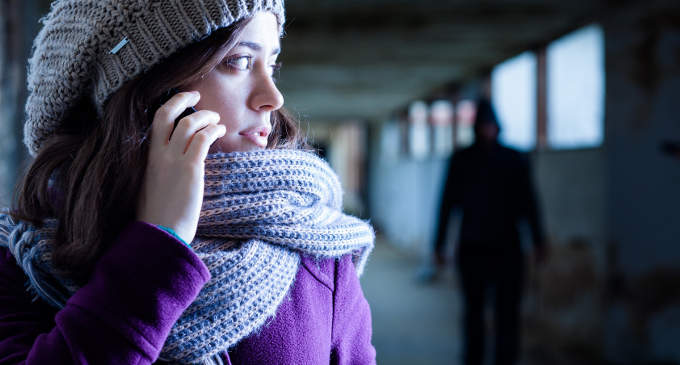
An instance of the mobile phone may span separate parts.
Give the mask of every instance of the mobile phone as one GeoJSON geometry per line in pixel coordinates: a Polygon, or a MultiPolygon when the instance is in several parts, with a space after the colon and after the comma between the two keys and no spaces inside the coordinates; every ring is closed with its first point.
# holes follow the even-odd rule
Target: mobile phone
{"type": "MultiPolygon", "coordinates": [[[[155,108],[154,107],[154,112],[173,97],[175,95],[181,91],[175,88],[171,88],[162,95],[159,100],[155,108]]],[[[197,111],[194,107],[189,107],[184,110],[175,120],[172,132],[173,132],[177,126],[178,122],[183,118],[197,111]]],[[[151,114],[150,117],[151,121],[153,118],[153,114],[151,114]]]]}

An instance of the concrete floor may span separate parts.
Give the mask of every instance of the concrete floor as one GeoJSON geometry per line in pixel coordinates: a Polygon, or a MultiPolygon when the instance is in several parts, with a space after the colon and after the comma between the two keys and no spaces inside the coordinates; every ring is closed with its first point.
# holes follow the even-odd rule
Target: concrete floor
{"type": "Polygon", "coordinates": [[[373,325],[373,343],[376,349],[378,363],[391,365],[410,364],[428,365],[433,364],[459,364],[462,339],[460,332],[460,299],[452,273],[447,271],[438,281],[425,285],[418,281],[418,273],[424,262],[415,255],[405,253],[383,242],[378,241],[366,267],[361,283],[366,297],[371,306],[373,325]]]}
{"type": "MultiPolygon", "coordinates": [[[[462,326],[462,307],[460,301],[460,293],[452,266],[448,267],[437,280],[426,285],[417,279],[424,266],[423,259],[378,239],[374,250],[370,257],[361,281],[365,296],[371,307],[373,326],[373,343],[377,352],[377,363],[383,365],[441,365],[460,365],[463,340],[461,330],[462,326]]],[[[586,361],[584,357],[575,358],[566,353],[554,352],[546,343],[540,331],[533,334],[528,331],[526,314],[531,308],[532,303],[524,298],[523,337],[519,365],[541,365],[602,364],[602,361],[586,361]]],[[[492,364],[491,344],[487,343],[485,358],[487,364],[492,364]]],[[[487,341],[489,341],[493,331],[490,325],[487,329],[487,341]]],[[[487,321],[491,321],[491,310],[487,308],[487,321]]]]}

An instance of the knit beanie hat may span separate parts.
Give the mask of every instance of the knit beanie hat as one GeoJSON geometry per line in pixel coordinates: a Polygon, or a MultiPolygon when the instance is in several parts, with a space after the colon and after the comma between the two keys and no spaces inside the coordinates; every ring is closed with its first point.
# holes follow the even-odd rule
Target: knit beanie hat
{"type": "Polygon", "coordinates": [[[84,97],[91,98],[101,118],[103,114],[103,107],[108,98],[126,82],[149,70],[153,66],[182,48],[205,38],[218,29],[226,27],[259,11],[270,11],[276,15],[281,30],[285,20],[284,11],[284,0],[57,0],[52,3],[50,11],[42,20],[43,27],[34,41],[32,55],[28,63],[28,96],[26,106],[27,120],[24,127],[24,142],[32,156],[36,156],[41,146],[58,128],[67,111],[84,97]]]}

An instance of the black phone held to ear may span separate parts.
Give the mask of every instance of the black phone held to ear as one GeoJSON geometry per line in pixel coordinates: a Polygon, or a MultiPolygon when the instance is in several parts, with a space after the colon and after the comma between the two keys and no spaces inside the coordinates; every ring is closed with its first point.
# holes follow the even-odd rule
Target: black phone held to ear
{"type": "MultiPolygon", "coordinates": [[[[154,114],[149,115],[152,122],[153,116],[158,109],[159,108],[168,101],[175,95],[181,91],[175,88],[170,88],[166,93],[161,96],[154,109],[153,108],[154,114]]],[[[197,111],[194,107],[189,107],[184,110],[175,120],[172,132],[173,133],[177,125],[181,119],[197,111]]]]}

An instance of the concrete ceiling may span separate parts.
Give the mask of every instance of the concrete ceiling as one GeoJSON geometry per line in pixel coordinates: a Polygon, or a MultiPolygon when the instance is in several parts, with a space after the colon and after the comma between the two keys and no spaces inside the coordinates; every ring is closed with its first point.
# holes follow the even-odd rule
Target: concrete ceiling
{"type": "Polygon", "coordinates": [[[412,100],[426,96],[448,84],[473,79],[485,74],[495,65],[526,50],[542,46],[568,32],[600,18],[613,4],[613,0],[503,0],[469,1],[423,0],[290,0],[286,2],[287,12],[286,35],[282,41],[283,53],[281,59],[284,65],[279,83],[286,99],[286,106],[304,120],[330,122],[352,119],[372,121],[381,120],[412,100]]]}

